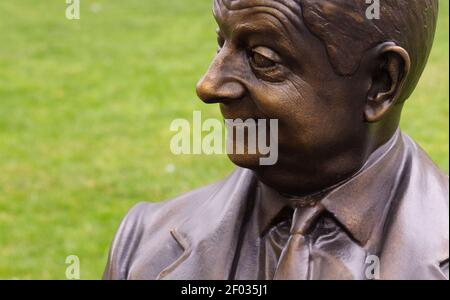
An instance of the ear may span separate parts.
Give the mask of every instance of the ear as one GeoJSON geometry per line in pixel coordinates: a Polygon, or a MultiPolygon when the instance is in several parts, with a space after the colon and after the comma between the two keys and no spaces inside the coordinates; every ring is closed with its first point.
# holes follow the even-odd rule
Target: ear
{"type": "Polygon", "coordinates": [[[409,73],[411,64],[410,56],[406,50],[392,42],[387,42],[377,46],[371,50],[370,56],[374,62],[371,69],[371,85],[368,94],[364,114],[367,122],[376,122],[382,119],[392,106],[396,104],[401,96],[406,78],[409,73]]]}

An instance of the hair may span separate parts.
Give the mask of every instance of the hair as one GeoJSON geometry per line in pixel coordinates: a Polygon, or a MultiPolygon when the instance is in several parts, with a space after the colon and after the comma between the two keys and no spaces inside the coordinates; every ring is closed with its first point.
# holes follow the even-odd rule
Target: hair
{"type": "Polygon", "coordinates": [[[352,75],[357,71],[364,52],[383,42],[393,42],[404,49],[409,53],[411,61],[411,68],[404,87],[400,101],[408,98],[415,88],[426,65],[433,43],[438,15],[438,0],[380,0],[380,19],[370,19],[365,16],[370,5],[363,0],[297,0],[302,7],[304,21],[312,33],[322,40],[325,45],[331,63],[336,72],[341,75],[352,75]]]}

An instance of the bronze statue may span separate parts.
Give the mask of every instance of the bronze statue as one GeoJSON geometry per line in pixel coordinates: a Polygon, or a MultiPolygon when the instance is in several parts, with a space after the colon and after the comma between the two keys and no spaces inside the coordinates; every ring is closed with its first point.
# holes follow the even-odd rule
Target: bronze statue
{"type": "Polygon", "coordinates": [[[448,279],[449,245],[449,200],[448,177],[440,171],[414,141],[400,131],[399,122],[403,105],[415,88],[425,66],[433,43],[438,7],[438,0],[380,0],[380,18],[367,18],[367,2],[357,0],[215,0],[213,11],[218,24],[219,50],[209,69],[197,86],[197,94],[205,103],[219,103],[223,117],[231,119],[279,119],[279,160],[274,166],[259,165],[259,154],[228,155],[238,168],[224,180],[188,193],[164,203],[140,203],[130,210],[120,226],[112,245],[104,279],[448,279]]]}

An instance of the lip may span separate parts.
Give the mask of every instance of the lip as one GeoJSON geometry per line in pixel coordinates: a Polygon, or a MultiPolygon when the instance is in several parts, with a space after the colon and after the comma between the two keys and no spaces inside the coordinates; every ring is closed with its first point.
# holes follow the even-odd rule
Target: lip
{"type": "Polygon", "coordinates": [[[222,111],[222,115],[224,119],[233,120],[242,120],[243,122],[247,120],[253,120],[257,122],[259,120],[264,119],[269,120],[270,118],[259,115],[257,111],[251,111],[253,112],[247,111],[242,111],[238,112],[238,111],[233,112],[229,111],[228,112],[222,111]]]}
{"type": "Polygon", "coordinates": [[[220,105],[220,109],[222,116],[226,119],[230,119],[234,120],[239,119],[244,120],[244,121],[249,119],[257,121],[259,119],[270,119],[265,117],[263,113],[253,104],[253,102],[246,98],[241,101],[234,101],[226,104],[222,103],[220,105]]]}
{"type": "Polygon", "coordinates": [[[251,118],[244,119],[240,118],[234,119],[230,119],[226,118],[228,119],[224,119],[224,123],[226,127],[240,128],[244,128],[253,127],[253,126],[257,128],[258,126],[258,120],[251,118]],[[249,121],[250,119],[250,123],[249,121]]]}

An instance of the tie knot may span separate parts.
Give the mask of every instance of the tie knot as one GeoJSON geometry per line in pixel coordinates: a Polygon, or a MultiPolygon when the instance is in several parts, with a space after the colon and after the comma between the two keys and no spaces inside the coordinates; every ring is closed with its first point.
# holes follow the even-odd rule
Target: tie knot
{"type": "Polygon", "coordinates": [[[317,219],[323,211],[324,207],[319,203],[314,206],[310,207],[297,207],[294,212],[293,217],[292,223],[290,231],[291,234],[299,234],[303,235],[309,230],[311,226],[317,219]]]}

